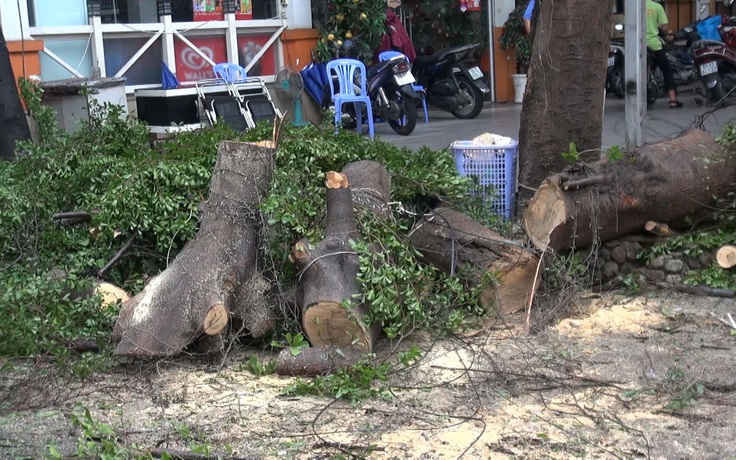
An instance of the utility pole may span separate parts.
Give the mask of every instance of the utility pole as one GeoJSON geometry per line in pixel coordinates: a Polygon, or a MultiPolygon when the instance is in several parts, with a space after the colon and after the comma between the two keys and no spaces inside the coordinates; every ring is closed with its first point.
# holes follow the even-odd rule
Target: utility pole
{"type": "Polygon", "coordinates": [[[646,0],[626,0],[624,16],[625,53],[625,108],[626,130],[625,143],[627,149],[638,147],[646,143],[646,110],[647,88],[647,56],[645,20],[646,16],[646,0]]]}
{"type": "Polygon", "coordinates": [[[29,127],[20,99],[11,63],[10,56],[5,38],[0,23],[0,127],[0,159],[9,161],[13,161],[16,157],[15,152],[15,142],[21,140],[31,140],[31,135],[29,127]]]}

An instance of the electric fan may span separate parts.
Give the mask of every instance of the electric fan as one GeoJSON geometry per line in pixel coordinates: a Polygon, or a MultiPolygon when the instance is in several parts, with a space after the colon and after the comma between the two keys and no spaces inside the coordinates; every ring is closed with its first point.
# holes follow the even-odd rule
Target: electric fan
{"type": "Polygon", "coordinates": [[[295,126],[305,126],[306,124],[303,118],[302,109],[301,95],[304,89],[304,82],[300,73],[291,67],[285,67],[280,70],[276,76],[275,86],[278,93],[283,99],[290,101],[294,100],[294,119],[292,123],[295,126]]]}

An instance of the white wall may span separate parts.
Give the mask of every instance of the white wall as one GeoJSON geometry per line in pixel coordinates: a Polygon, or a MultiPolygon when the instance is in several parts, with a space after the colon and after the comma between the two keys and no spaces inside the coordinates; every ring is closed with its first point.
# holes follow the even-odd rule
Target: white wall
{"type": "Polygon", "coordinates": [[[288,0],[287,12],[287,27],[290,29],[311,29],[312,25],[311,4],[310,0],[288,0]]]}
{"type": "Polygon", "coordinates": [[[18,1],[0,1],[0,22],[2,25],[3,34],[6,41],[13,41],[30,38],[29,27],[26,4],[26,0],[20,0],[20,13],[18,7],[18,1]]]}
{"type": "Polygon", "coordinates": [[[502,27],[508,18],[508,16],[513,10],[515,6],[515,0],[491,0],[492,4],[494,7],[494,27],[502,27]]]}

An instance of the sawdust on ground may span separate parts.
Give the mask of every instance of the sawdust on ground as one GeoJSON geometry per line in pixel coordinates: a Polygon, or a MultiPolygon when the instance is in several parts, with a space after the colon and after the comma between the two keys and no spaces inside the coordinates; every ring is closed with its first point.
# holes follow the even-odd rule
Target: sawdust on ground
{"type": "Polygon", "coordinates": [[[231,351],[224,364],[182,359],[146,364],[130,364],[75,385],[20,371],[0,378],[0,391],[7,391],[14,382],[15,398],[0,394],[0,400],[15,404],[14,410],[0,411],[0,458],[44,458],[52,445],[67,456],[75,453],[82,431],[70,418],[89,409],[93,420],[111,426],[122,445],[190,451],[199,445],[224,458],[301,459],[363,458],[378,459],[546,459],[595,458],[736,459],[736,339],[719,319],[736,312],[736,300],[659,292],[636,297],[589,295],[578,300],[578,313],[535,335],[523,334],[523,313],[506,324],[491,322],[462,335],[440,340],[423,332],[404,339],[400,344],[381,342],[376,355],[394,362],[386,382],[376,382],[382,396],[358,402],[283,393],[296,379],[271,375],[257,377],[246,369],[245,362],[254,355],[264,362],[276,356],[249,347],[231,351]],[[397,354],[416,344],[423,352],[420,360],[406,367],[398,363],[397,354]]]}

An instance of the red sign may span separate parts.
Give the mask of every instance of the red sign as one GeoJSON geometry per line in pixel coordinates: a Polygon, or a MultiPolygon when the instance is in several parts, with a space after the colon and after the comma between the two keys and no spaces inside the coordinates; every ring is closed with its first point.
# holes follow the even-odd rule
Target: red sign
{"type": "MultiPolygon", "coordinates": [[[[180,82],[189,82],[214,78],[212,64],[203,58],[201,54],[190,47],[180,39],[175,39],[176,75],[180,82]]],[[[224,36],[201,36],[199,37],[187,37],[189,41],[214,63],[221,63],[228,62],[226,48],[226,42],[224,36]]],[[[238,37],[238,58],[240,65],[245,66],[249,64],[269,39],[270,35],[242,35],[238,37]]],[[[274,75],[276,71],[276,64],[275,51],[272,45],[248,72],[249,76],[274,75]]]]}
{"type": "MultiPolygon", "coordinates": [[[[242,35],[238,37],[238,47],[240,64],[245,67],[250,63],[258,52],[263,48],[271,35],[242,35]]],[[[262,57],[253,65],[251,69],[247,72],[249,76],[276,75],[276,57],[273,43],[270,48],[266,50],[262,57]]]]}
{"type": "MultiPolygon", "coordinates": [[[[224,20],[224,15],[222,7],[221,0],[193,0],[193,21],[217,21],[224,20]]],[[[252,5],[251,0],[240,0],[240,5],[235,13],[236,20],[247,20],[252,19],[252,5]]]]}
{"type": "MultiPolygon", "coordinates": [[[[198,53],[181,40],[175,38],[176,71],[176,75],[180,82],[187,81],[195,81],[215,78],[211,64],[206,60],[198,53]]],[[[215,63],[222,63],[227,62],[226,44],[224,36],[187,37],[199,50],[205,56],[215,63]]]]}

